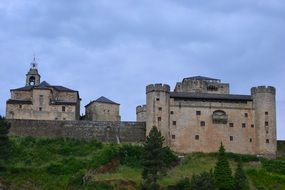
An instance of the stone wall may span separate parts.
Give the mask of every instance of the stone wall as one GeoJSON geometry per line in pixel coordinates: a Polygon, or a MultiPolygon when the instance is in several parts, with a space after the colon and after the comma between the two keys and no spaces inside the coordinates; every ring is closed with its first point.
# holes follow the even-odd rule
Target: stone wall
{"type": "Polygon", "coordinates": [[[8,120],[11,125],[10,131],[10,135],[23,136],[43,137],[56,138],[60,137],[67,138],[73,138],[88,139],[93,138],[97,139],[101,141],[114,142],[143,142],[146,136],[145,131],[145,122],[114,122],[82,121],[60,121],[38,120],[8,120]]]}

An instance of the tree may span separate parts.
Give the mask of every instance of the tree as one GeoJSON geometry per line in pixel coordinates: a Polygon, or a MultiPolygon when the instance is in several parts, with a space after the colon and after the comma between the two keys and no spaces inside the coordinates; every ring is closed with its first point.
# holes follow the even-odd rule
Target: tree
{"type": "Polygon", "coordinates": [[[4,161],[8,159],[10,147],[8,135],[10,126],[6,121],[4,117],[0,116],[0,170],[3,170],[4,165],[4,161]]]}
{"type": "Polygon", "coordinates": [[[233,189],[238,190],[248,190],[249,188],[248,182],[246,176],[242,167],[242,163],[243,162],[239,161],[237,167],[237,169],[236,169],[234,178],[235,188],[233,189]]]}
{"type": "Polygon", "coordinates": [[[204,172],[198,175],[193,175],[191,179],[191,189],[194,190],[215,190],[215,181],[214,176],[212,170],[209,172],[204,172]]]}
{"type": "Polygon", "coordinates": [[[225,149],[222,143],[221,143],[218,155],[218,160],[215,167],[214,172],[215,183],[216,187],[220,190],[233,190],[234,188],[234,181],[232,175],[231,169],[230,168],[229,163],[225,154],[225,149]]]}
{"type": "Polygon", "coordinates": [[[158,190],[159,188],[159,184],[157,183],[158,175],[158,173],[163,170],[162,169],[164,165],[163,160],[163,144],[164,138],[155,126],[154,126],[147,137],[146,141],[144,144],[143,166],[142,179],[143,177],[142,189],[147,190],[158,190]]]}

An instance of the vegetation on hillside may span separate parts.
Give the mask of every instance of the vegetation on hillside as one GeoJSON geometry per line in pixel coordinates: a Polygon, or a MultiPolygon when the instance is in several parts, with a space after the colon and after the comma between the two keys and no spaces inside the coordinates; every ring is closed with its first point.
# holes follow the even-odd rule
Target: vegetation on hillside
{"type": "MultiPolygon", "coordinates": [[[[22,137],[10,137],[11,145],[11,158],[5,163],[6,169],[5,173],[1,176],[2,183],[9,185],[10,189],[128,189],[139,189],[141,184],[142,162],[143,147],[140,145],[118,145],[99,142],[95,140],[53,139],[22,137]]],[[[285,189],[285,176],[283,172],[285,168],[285,160],[260,160],[252,156],[243,155],[242,157],[244,169],[249,180],[251,189],[285,189]]],[[[180,161],[178,165],[170,164],[174,166],[170,169],[162,176],[158,179],[161,189],[170,189],[180,183],[180,185],[187,184],[186,178],[191,179],[193,174],[199,175],[203,172],[208,172],[215,167],[217,160],[216,154],[195,153],[187,156],[180,161]]],[[[230,153],[226,154],[233,172],[237,165],[236,158],[241,156],[230,153]]],[[[171,160],[164,158],[167,163],[176,162],[175,157],[171,160]]],[[[171,155],[169,152],[164,155],[171,155]]]]}

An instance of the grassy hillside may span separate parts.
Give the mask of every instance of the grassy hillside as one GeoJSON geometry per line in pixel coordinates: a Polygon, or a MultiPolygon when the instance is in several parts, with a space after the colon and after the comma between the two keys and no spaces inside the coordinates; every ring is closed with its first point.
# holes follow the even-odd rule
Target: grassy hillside
{"type": "MultiPolygon", "coordinates": [[[[126,145],[104,144],[95,140],[91,140],[87,141],[70,139],[55,139],[12,137],[12,156],[8,163],[6,163],[7,169],[0,179],[0,183],[4,183],[11,189],[115,189],[138,189],[141,181],[141,161],[142,149],[140,145],[126,145]]],[[[245,169],[251,185],[251,189],[285,189],[285,160],[280,159],[273,161],[264,160],[260,161],[252,156],[243,156],[245,169]]],[[[190,177],[203,171],[208,171],[214,167],[216,162],[216,154],[209,154],[196,153],[185,157],[162,176],[159,181],[161,186],[165,189],[170,185],[176,184],[179,180],[185,177],[190,177]]],[[[232,168],[236,168],[236,161],[237,155],[233,154],[228,154],[232,168]]],[[[169,155],[164,157],[171,164],[173,160],[169,155]]]]}

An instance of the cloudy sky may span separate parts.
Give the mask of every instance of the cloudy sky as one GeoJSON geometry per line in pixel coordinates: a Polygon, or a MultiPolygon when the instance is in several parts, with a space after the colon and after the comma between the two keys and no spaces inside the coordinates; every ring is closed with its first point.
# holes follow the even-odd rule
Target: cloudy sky
{"type": "Polygon", "coordinates": [[[79,91],[82,99],[82,114],[84,105],[102,95],[121,104],[121,115],[123,120],[135,120],[135,106],[145,103],[145,85],[152,83],[165,83],[170,84],[173,90],[176,82],[186,77],[197,75],[203,75],[220,79],[224,82],[230,82],[232,94],[250,94],[250,87],[260,85],[274,85],[277,89],[277,99],[278,139],[285,139],[285,98],[284,94],[285,86],[285,4],[283,0],[217,0],[213,1],[189,0],[93,0],[0,0],[0,90],[0,115],[5,114],[5,103],[10,95],[9,89],[24,86],[26,73],[35,53],[39,65],[39,69],[42,79],[52,84],[62,85],[79,91]]]}

